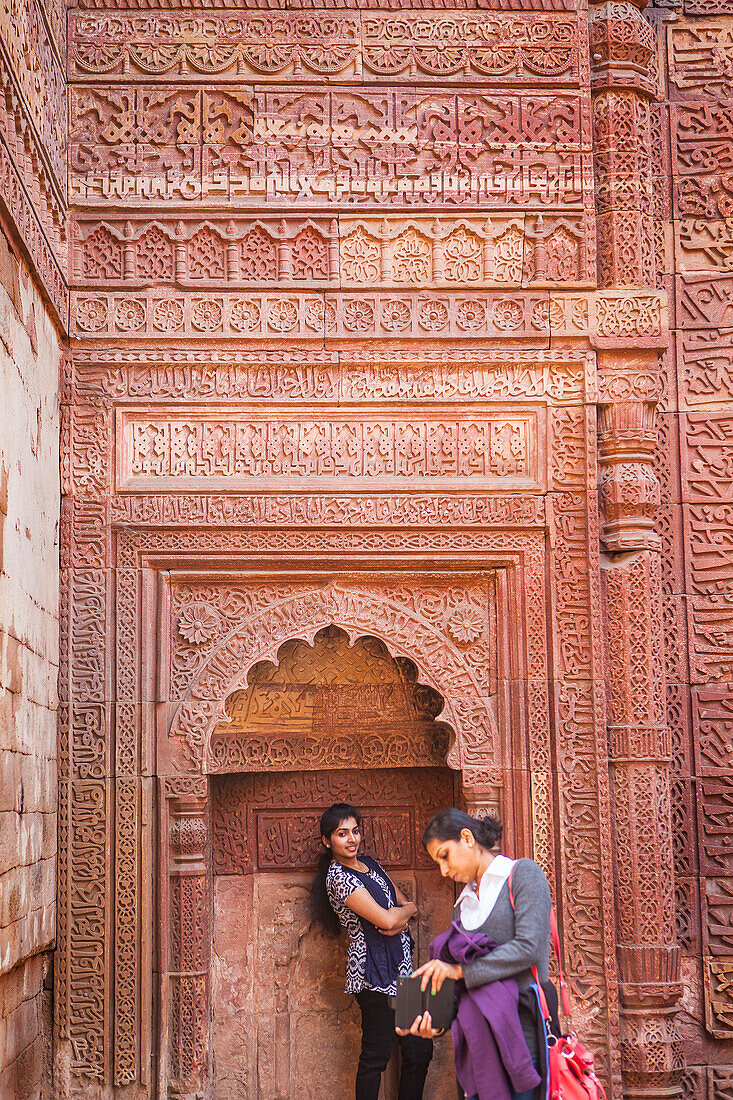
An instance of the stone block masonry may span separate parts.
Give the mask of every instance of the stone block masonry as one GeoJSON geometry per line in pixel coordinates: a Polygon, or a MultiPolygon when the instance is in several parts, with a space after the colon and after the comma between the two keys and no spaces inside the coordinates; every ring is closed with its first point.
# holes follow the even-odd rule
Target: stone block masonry
{"type": "Polygon", "coordinates": [[[24,1100],[41,1096],[50,1052],[50,986],[46,986],[55,934],[56,846],[56,720],[58,683],[59,499],[58,447],[59,427],[59,342],[51,320],[24,264],[16,258],[5,237],[0,235],[0,752],[3,761],[0,770],[0,1099],[24,1100]]]}

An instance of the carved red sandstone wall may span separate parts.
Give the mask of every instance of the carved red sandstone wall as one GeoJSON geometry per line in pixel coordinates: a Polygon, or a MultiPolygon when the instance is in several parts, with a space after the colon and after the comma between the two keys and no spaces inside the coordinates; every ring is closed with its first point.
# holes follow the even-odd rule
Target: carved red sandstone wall
{"type": "Polygon", "coordinates": [[[442,716],[456,735],[447,755],[477,809],[501,805],[512,846],[544,863],[560,904],[566,957],[583,1027],[614,1095],[676,1095],[685,1040],[689,1097],[724,1097],[733,1077],[724,1040],[730,1025],[727,745],[730,617],[725,567],[728,422],[727,317],[725,178],[721,168],[701,171],[697,148],[714,132],[727,141],[725,107],[708,107],[728,93],[727,26],[718,0],[686,0],[685,20],[668,20],[662,4],[647,24],[634,3],[507,0],[382,12],[361,6],[244,10],[228,0],[200,6],[87,1],[69,7],[71,334],[76,338],[64,382],[64,768],[56,987],[59,1093],[101,1097],[133,1084],[141,1096],[200,1097],[210,1089],[208,1015],[211,848],[208,772],[255,771],[258,767],[335,768],[405,751],[401,741],[360,746],[254,739],[220,722],[254,664],[334,623],[354,638],[374,635],[446,701],[442,716]],[[670,852],[674,839],[686,1002],[699,1024],[676,1027],[679,970],[672,923],[670,852]],[[656,359],[667,340],[667,292],[672,290],[679,370],[656,359]],[[672,210],[678,222],[675,268],[666,247],[672,210]],[[667,73],[670,105],[655,106],[659,72],[667,73]],[[663,447],[651,467],[659,396],[663,447]],[[613,851],[630,875],[613,883],[613,851]],[[690,665],[678,638],[687,613],[690,665]],[[704,949],[707,996],[695,972],[704,949]],[[667,639],[664,685],[660,620],[667,639]],[[156,999],[146,976],[161,973],[156,999]]]}
{"type": "Polygon", "coordinates": [[[65,70],[57,36],[61,13],[39,0],[5,0],[0,5],[0,391],[0,1096],[37,1098],[50,1084],[52,948],[55,940],[57,759],[56,740],[58,649],[58,438],[60,370],[59,324],[68,315],[68,292],[65,280],[66,139],[65,70]]]}
{"type": "MultiPolygon", "coordinates": [[[[587,1023],[615,1077],[614,979],[599,641],[604,634],[610,674],[615,831],[632,861],[646,859],[640,829],[664,867],[665,725],[652,708],[631,736],[625,725],[641,721],[627,674],[661,691],[656,649],[618,628],[630,585],[642,583],[644,622],[657,622],[658,590],[653,552],[635,573],[608,572],[604,627],[594,566],[592,406],[599,399],[603,544],[612,551],[648,545],[657,485],[649,470],[654,355],[618,355],[665,341],[663,301],[652,290],[654,259],[665,287],[663,233],[652,238],[646,214],[651,167],[643,152],[672,119],[683,138],[673,172],[678,176],[678,390],[685,419],[681,491],[677,509],[674,429],[658,467],[663,493],[665,623],[675,774],[679,918],[693,944],[702,895],[708,1030],[727,1036],[727,606],[709,531],[725,544],[725,414],[708,424],[719,391],[727,395],[725,179],[696,170],[695,141],[706,140],[705,96],[724,134],[727,46],[718,0],[687,0],[688,23],[669,27],[670,97],[675,109],[648,120],[644,97],[655,89],[646,71],[652,40],[630,4],[598,4],[588,25],[593,63],[595,192],[591,187],[586,27],[568,3],[495,4],[495,12],[172,15],[73,11],[70,72],[79,85],[73,94],[72,196],[90,205],[76,209],[71,254],[76,332],[90,340],[80,348],[65,390],[70,665],[63,678],[59,965],[60,1089],[67,1062],[83,1096],[110,1080],[150,1087],[150,992],[140,978],[154,948],[138,828],[150,816],[151,775],[160,771],[146,714],[154,663],[136,662],[143,642],[154,652],[150,581],[167,561],[218,569],[236,544],[243,554],[296,565],[298,557],[320,553],[332,568],[353,569],[363,554],[490,555],[503,585],[531,584],[525,624],[512,621],[506,669],[528,663],[537,678],[508,676],[498,716],[525,713],[535,736],[526,758],[500,727],[491,742],[493,759],[474,732],[491,712],[474,704],[433,624],[387,629],[395,608],[327,587],[310,594],[308,622],[278,608],[281,629],[307,632],[341,615],[355,630],[381,621],[395,646],[434,648],[433,677],[447,688],[447,712],[460,735],[455,761],[477,805],[502,799],[519,848],[531,849],[569,891],[565,917],[576,987],[609,1015],[587,1023]],[[673,629],[691,592],[692,742],[683,656],[673,629]],[[693,791],[699,796],[703,862],[712,873],[700,893],[690,858],[693,791]],[[301,404],[265,431],[258,403],[274,399],[301,404]],[[680,580],[676,546],[684,529],[701,560],[680,580]],[[542,571],[549,582],[553,652],[542,650],[542,571]],[[388,403],[439,401],[406,426],[388,403]],[[384,415],[343,418],[342,403],[375,399],[384,415]],[[553,546],[540,570],[530,530],[549,527],[553,546]],[[596,198],[601,293],[593,291],[596,198]],[[467,397],[487,407],[467,422],[459,407],[467,397]],[[633,787],[636,813],[628,823],[617,810],[633,787]],[[588,345],[603,349],[597,390],[588,345]],[[581,793],[570,782],[578,772],[594,779],[581,793]],[[174,416],[161,417],[161,401],[181,402],[174,416]],[[500,797],[500,756],[512,760],[500,797]],[[331,91],[313,94],[312,83],[330,77],[331,91]],[[211,403],[233,401],[248,419],[211,403]]],[[[59,6],[15,5],[4,13],[3,213],[62,322],[66,318],[62,69],[66,19],[59,6]]],[[[630,1090],[662,1085],[663,1075],[676,1072],[674,1030],[665,1009],[640,1022],[633,959],[646,959],[656,979],[665,975],[668,882],[621,895],[618,917],[625,1033],[619,1051],[630,1090]]],[[[179,1002],[187,1044],[206,1035],[186,1012],[204,979],[202,944],[184,936],[203,896],[197,846],[173,843],[171,933],[175,951],[199,974],[179,1002]]],[[[204,836],[195,819],[206,793],[197,779],[168,786],[175,836],[204,836]]],[[[702,1057],[696,1034],[686,1086],[695,1095],[730,1087],[720,1042],[707,1073],[694,1068],[702,1057]]],[[[438,604],[449,605],[454,581],[441,581],[438,604]]],[[[461,630],[471,632],[471,600],[465,595],[461,630]]]]}
{"type": "Polygon", "coordinates": [[[663,362],[664,390],[660,428],[663,445],[656,463],[663,496],[656,524],[662,540],[664,619],[667,648],[667,709],[672,741],[672,802],[678,931],[686,989],[683,1031],[688,1063],[684,1085],[684,1097],[728,1096],[733,1088],[733,1006],[730,886],[732,869],[729,855],[732,726],[730,554],[731,540],[730,486],[732,363],[729,332],[730,268],[731,247],[725,227],[729,186],[725,166],[730,138],[729,115],[730,73],[724,59],[731,34],[729,7],[715,0],[688,0],[675,18],[663,3],[655,13],[663,102],[655,121],[655,146],[658,151],[657,210],[669,227],[658,239],[660,282],[669,288],[673,337],[663,362]]]}
{"type": "Polygon", "coordinates": [[[43,4],[42,0],[6,0],[0,12],[0,79],[4,90],[0,110],[0,209],[9,229],[30,264],[56,322],[65,328],[68,318],[66,209],[67,205],[67,151],[65,48],[65,14],[59,2],[43,4]]]}

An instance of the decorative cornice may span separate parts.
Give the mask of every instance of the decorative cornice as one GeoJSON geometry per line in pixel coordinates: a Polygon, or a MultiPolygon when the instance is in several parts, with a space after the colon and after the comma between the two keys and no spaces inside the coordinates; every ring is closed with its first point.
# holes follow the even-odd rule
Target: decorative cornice
{"type": "Polygon", "coordinates": [[[343,80],[391,80],[400,75],[421,74],[422,79],[463,82],[471,74],[483,82],[530,81],[540,85],[577,84],[581,66],[578,18],[559,12],[548,12],[538,29],[536,15],[530,12],[507,15],[485,11],[400,11],[382,12],[279,11],[271,13],[251,8],[234,14],[172,12],[167,16],[126,14],[72,15],[70,26],[70,72],[77,79],[103,78],[110,82],[146,80],[163,75],[169,79],[192,74],[211,81],[241,81],[247,77],[275,82],[338,76],[343,80]]]}
{"type": "Polygon", "coordinates": [[[14,235],[33,271],[37,274],[40,284],[39,288],[51,307],[55,319],[64,332],[68,329],[68,317],[69,297],[66,280],[55,253],[48,242],[36,210],[29,198],[15,165],[2,141],[0,139],[0,204],[9,223],[9,229],[14,235]]]}
{"type": "MultiPolygon", "coordinates": [[[[441,8],[453,10],[494,10],[498,11],[573,12],[577,11],[577,0],[444,0],[441,8]]],[[[69,0],[69,9],[92,10],[108,9],[115,10],[201,10],[202,0],[69,0]]],[[[317,0],[319,8],[323,10],[344,9],[372,9],[374,0],[317,0]]],[[[413,9],[434,9],[435,0],[396,0],[394,7],[413,9]]],[[[241,11],[241,0],[206,0],[207,6],[214,10],[230,10],[241,11]]],[[[282,10],[284,0],[254,0],[252,7],[258,10],[274,9],[282,10]]],[[[314,6],[313,0],[290,0],[287,7],[292,10],[312,10],[314,6]]]]}

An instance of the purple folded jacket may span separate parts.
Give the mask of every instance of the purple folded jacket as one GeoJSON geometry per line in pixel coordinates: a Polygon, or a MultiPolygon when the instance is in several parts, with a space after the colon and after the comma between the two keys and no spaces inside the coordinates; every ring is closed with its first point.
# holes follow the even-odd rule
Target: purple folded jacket
{"type": "MultiPolygon", "coordinates": [[[[512,1092],[520,1093],[531,1090],[541,1083],[541,1079],[534,1067],[522,1029],[518,1012],[519,989],[514,978],[495,981],[470,989],[461,981],[457,983],[458,1012],[452,1026],[456,1075],[467,1097],[477,1096],[480,1100],[511,1100],[512,1092]]],[[[449,930],[435,938],[430,945],[430,956],[451,963],[464,964],[486,955],[497,947],[497,943],[482,933],[465,930],[454,920],[449,930]]]]}

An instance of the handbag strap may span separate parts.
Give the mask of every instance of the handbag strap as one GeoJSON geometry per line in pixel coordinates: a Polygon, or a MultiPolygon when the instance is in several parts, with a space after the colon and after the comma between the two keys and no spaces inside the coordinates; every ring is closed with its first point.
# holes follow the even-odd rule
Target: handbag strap
{"type": "MultiPolygon", "coordinates": [[[[550,921],[551,937],[557,958],[562,1010],[566,1019],[570,1024],[571,1012],[568,990],[562,966],[559,935],[554,905],[551,909],[550,921]]],[[[544,1018],[549,1021],[550,1015],[544,992],[540,983],[536,966],[531,969],[537,986],[540,1003],[544,1018]]],[[[514,867],[511,868],[508,878],[508,884],[510,901],[513,912],[515,907],[512,880],[514,867]]]]}

